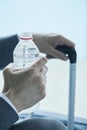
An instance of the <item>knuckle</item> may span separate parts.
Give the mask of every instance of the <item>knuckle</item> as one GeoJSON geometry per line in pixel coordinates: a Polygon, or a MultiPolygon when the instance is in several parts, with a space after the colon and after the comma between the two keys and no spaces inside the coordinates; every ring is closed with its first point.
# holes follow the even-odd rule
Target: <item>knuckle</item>
{"type": "Polygon", "coordinates": [[[44,62],[47,63],[47,58],[46,57],[42,57],[42,60],[46,61],[44,62]]]}
{"type": "Polygon", "coordinates": [[[42,99],[46,97],[46,92],[44,92],[42,93],[41,94],[42,99]]]}
{"type": "Polygon", "coordinates": [[[33,67],[28,70],[26,72],[27,75],[31,76],[35,74],[35,69],[33,67]]]}
{"type": "Polygon", "coordinates": [[[33,67],[32,66],[31,71],[32,74],[35,73],[35,68],[33,67]]]}
{"type": "Polygon", "coordinates": [[[60,40],[64,37],[61,35],[56,35],[56,38],[60,40]]]}
{"type": "Polygon", "coordinates": [[[48,67],[46,66],[44,67],[46,72],[48,71],[48,67]]]}
{"type": "Polygon", "coordinates": [[[45,86],[43,83],[40,89],[40,92],[42,96],[45,96],[46,95],[46,91],[45,86]]]}
{"type": "Polygon", "coordinates": [[[41,79],[40,75],[36,75],[35,79],[35,83],[36,82],[40,85],[42,83],[42,79],[41,79]]]}
{"type": "Polygon", "coordinates": [[[44,92],[45,93],[40,93],[40,100],[44,99],[46,97],[46,93],[44,92]]]}
{"type": "Polygon", "coordinates": [[[3,71],[3,76],[6,76],[10,74],[8,68],[5,68],[3,71]]]}
{"type": "Polygon", "coordinates": [[[39,87],[38,90],[38,95],[40,99],[41,100],[46,97],[46,95],[45,86],[43,85],[39,87]]]}

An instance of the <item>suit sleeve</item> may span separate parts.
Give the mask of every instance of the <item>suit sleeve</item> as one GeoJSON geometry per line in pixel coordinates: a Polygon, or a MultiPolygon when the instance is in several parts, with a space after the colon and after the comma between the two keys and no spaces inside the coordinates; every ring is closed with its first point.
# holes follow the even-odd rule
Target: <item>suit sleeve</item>
{"type": "Polygon", "coordinates": [[[18,114],[16,110],[12,105],[9,100],[8,98],[8,102],[5,98],[4,100],[4,96],[3,98],[1,94],[0,96],[0,130],[7,130],[17,121],[19,117],[18,118],[18,114]]]}
{"type": "Polygon", "coordinates": [[[13,51],[19,40],[18,41],[18,36],[16,35],[11,35],[13,36],[3,37],[5,38],[0,38],[0,71],[2,69],[8,64],[12,62],[13,62],[13,51]]]}

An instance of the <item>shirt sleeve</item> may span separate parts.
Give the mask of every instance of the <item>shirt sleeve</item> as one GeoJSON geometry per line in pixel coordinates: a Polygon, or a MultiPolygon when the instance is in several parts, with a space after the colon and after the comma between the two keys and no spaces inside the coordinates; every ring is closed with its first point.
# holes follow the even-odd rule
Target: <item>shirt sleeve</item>
{"type": "Polygon", "coordinates": [[[8,64],[12,62],[13,62],[13,51],[19,40],[18,35],[16,34],[14,35],[13,35],[6,37],[0,38],[0,71],[2,69],[8,64]]]}
{"type": "Polygon", "coordinates": [[[16,109],[11,102],[5,95],[1,94],[0,95],[0,130],[8,130],[19,118],[18,114],[16,109]]]}

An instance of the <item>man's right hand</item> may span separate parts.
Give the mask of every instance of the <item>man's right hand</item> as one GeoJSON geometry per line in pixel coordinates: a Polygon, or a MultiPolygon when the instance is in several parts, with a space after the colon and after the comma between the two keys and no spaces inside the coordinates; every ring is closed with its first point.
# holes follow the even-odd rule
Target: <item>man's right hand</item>
{"type": "Polygon", "coordinates": [[[42,57],[31,66],[24,69],[19,70],[15,70],[13,67],[13,64],[9,64],[3,71],[4,81],[4,89],[2,89],[6,91],[3,91],[6,96],[10,99],[17,109],[18,111],[22,111],[21,110],[29,108],[36,104],[38,102],[45,97],[46,93],[45,94],[46,81],[46,77],[47,67],[44,65],[47,63],[47,59],[44,57],[42,57]]]}

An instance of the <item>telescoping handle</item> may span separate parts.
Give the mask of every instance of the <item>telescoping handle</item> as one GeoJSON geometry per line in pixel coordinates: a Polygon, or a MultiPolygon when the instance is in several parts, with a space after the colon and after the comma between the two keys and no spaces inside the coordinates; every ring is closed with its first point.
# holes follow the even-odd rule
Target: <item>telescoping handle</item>
{"type": "Polygon", "coordinates": [[[70,63],[76,63],[76,52],[74,48],[63,45],[64,46],[57,46],[56,49],[66,54],[68,54],[69,60],[70,58],[70,63]]]}
{"type": "Polygon", "coordinates": [[[70,62],[70,73],[69,88],[69,102],[68,106],[69,104],[68,109],[68,130],[74,130],[74,114],[75,100],[75,81],[76,75],[75,77],[76,73],[76,61],[77,55],[75,49],[71,47],[63,46],[57,46],[56,49],[66,54],[68,54],[68,55],[70,62]]]}

